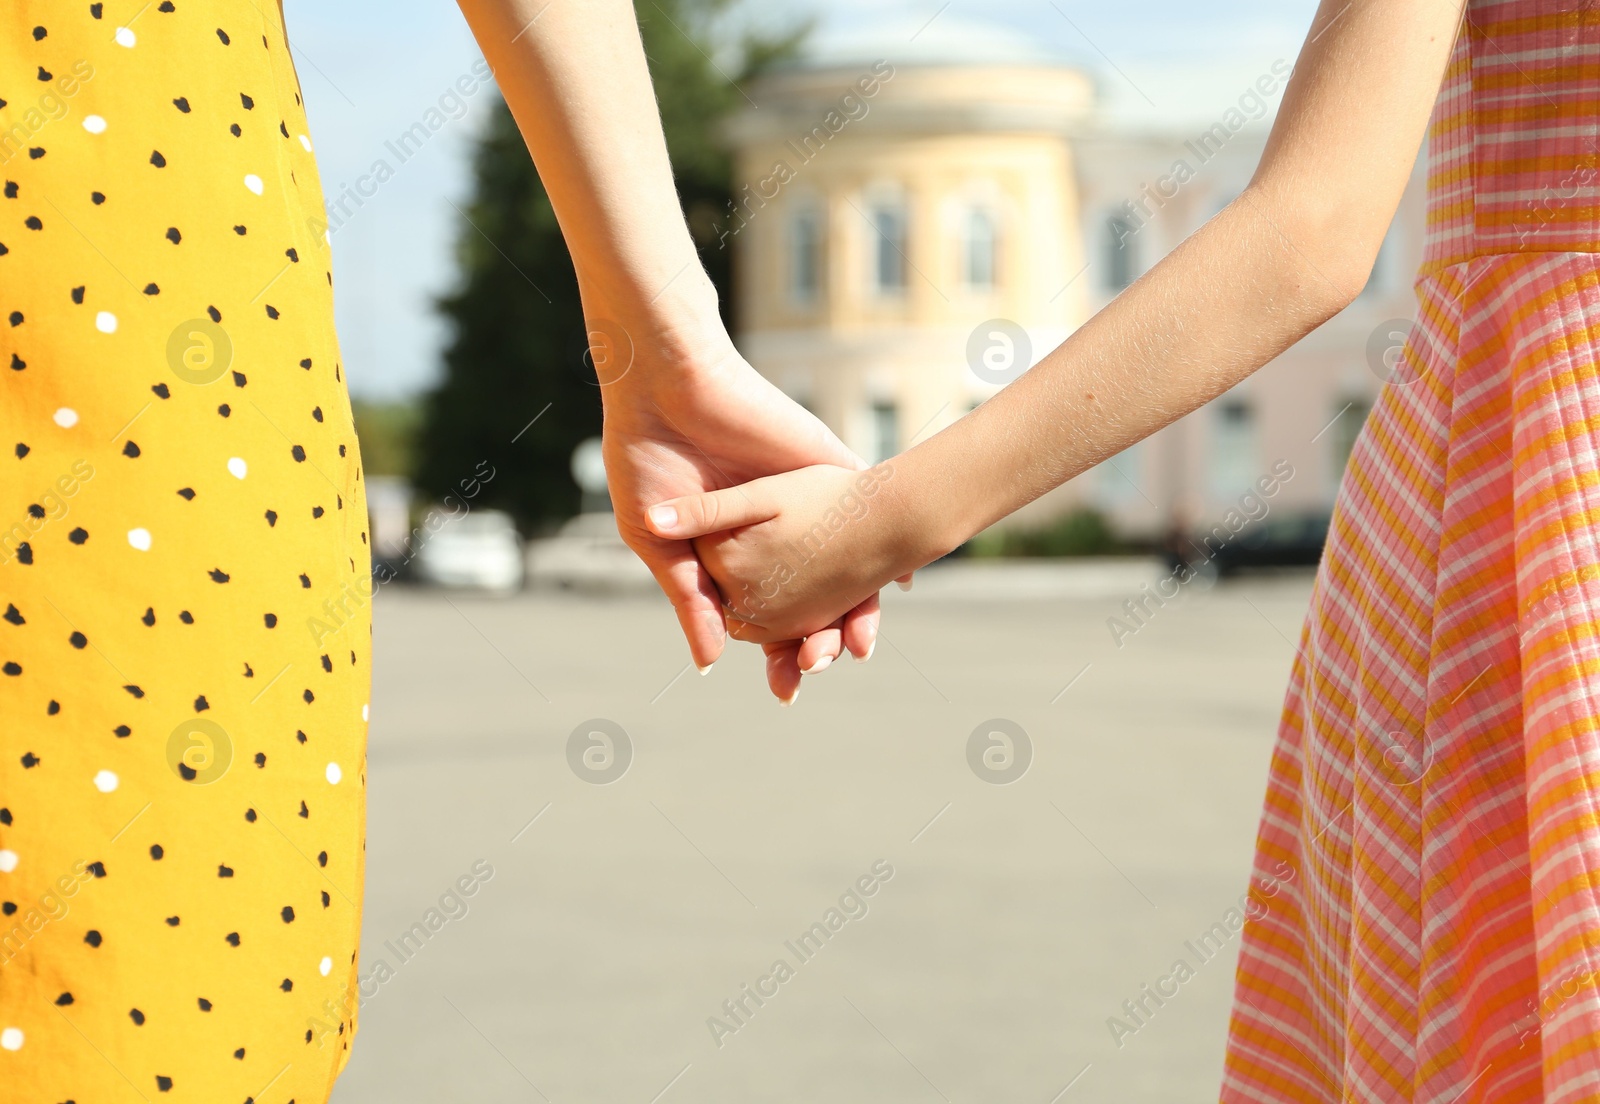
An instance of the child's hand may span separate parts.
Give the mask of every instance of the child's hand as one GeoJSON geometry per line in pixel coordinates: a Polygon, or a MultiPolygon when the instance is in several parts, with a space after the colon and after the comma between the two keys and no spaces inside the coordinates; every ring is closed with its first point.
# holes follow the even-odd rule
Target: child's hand
{"type": "Polygon", "coordinates": [[[861,472],[827,465],[808,467],[731,488],[670,500],[648,510],[649,525],[658,535],[675,539],[694,537],[697,554],[721,590],[728,613],[730,636],[760,644],[801,637],[825,628],[890,581],[919,566],[912,526],[902,525],[903,503],[894,490],[892,460],[861,472]]]}

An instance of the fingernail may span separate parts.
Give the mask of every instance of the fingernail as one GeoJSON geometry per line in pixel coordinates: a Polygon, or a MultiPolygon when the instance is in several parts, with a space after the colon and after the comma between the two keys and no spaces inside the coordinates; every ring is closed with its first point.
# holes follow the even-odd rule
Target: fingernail
{"type": "Polygon", "coordinates": [[[859,663],[865,663],[871,658],[875,650],[877,639],[875,635],[870,642],[866,652],[860,655],[853,655],[854,660],[859,663]]]}
{"type": "Polygon", "coordinates": [[[809,668],[802,670],[802,675],[810,675],[817,674],[827,669],[833,663],[834,656],[824,654],[809,668]]]}
{"type": "Polygon", "coordinates": [[[906,591],[908,592],[912,590],[914,579],[905,581],[896,580],[896,584],[902,591],[906,591]]]}
{"type": "Polygon", "coordinates": [[[697,665],[697,671],[702,677],[708,675],[714,666],[716,661],[702,666],[697,665]]]}
{"type": "Polygon", "coordinates": [[[799,691],[798,685],[788,698],[779,700],[780,706],[785,708],[793,706],[798,697],[799,691]]]}
{"type": "Polygon", "coordinates": [[[659,505],[650,508],[648,512],[651,521],[659,528],[664,530],[674,528],[678,521],[678,513],[675,507],[668,505],[659,505]]]}

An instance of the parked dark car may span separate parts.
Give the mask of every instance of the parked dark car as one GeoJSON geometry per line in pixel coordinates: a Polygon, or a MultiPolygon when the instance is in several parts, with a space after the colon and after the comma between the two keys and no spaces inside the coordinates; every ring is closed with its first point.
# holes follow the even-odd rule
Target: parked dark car
{"type": "Polygon", "coordinates": [[[1183,542],[1167,541],[1167,556],[1170,568],[1177,569],[1184,561],[1202,579],[1224,578],[1254,569],[1318,565],[1331,520],[1331,514],[1324,512],[1285,514],[1273,513],[1259,521],[1251,522],[1223,542],[1218,536],[1224,529],[1197,533],[1183,542]]]}

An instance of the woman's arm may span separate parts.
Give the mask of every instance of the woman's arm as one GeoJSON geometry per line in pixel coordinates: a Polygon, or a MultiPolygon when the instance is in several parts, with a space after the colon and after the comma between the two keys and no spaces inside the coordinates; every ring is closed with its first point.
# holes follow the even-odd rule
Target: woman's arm
{"type": "MultiPolygon", "coordinates": [[[[654,535],[644,526],[643,510],[649,503],[813,464],[859,465],[859,460],[818,421],[755,373],[736,352],[718,314],[716,293],[699,260],[680,207],[631,0],[459,0],[526,140],[574,261],[592,341],[612,346],[596,350],[605,415],[605,455],[612,498],[622,538],[644,559],[675,607],[696,664],[706,670],[722,651],[725,631],[719,596],[688,542],[654,535]]],[[[791,697],[802,663],[807,667],[847,646],[859,657],[871,652],[878,617],[875,591],[842,622],[778,652],[769,663],[769,680],[781,698],[791,697]]]]}
{"type": "MultiPolygon", "coordinates": [[[[1365,284],[1409,177],[1462,19],[1462,0],[1324,0],[1302,51],[1256,174],[1240,196],[1028,372],[968,416],[891,462],[862,524],[845,525],[780,593],[747,616],[765,628],[735,634],[757,639],[773,631],[796,633],[838,605],[952,549],[992,523],[1226,391],[1349,304],[1365,284]]],[[[691,536],[751,524],[754,528],[703,545],[726,592],[741,587],[813,523],[849,479],[846,474],[761,481],[736,497],[725,494],[674,503],[681,524],[657,532],[691,536]],[[786,501],[786,486],[801,502],[786,501]]]]}

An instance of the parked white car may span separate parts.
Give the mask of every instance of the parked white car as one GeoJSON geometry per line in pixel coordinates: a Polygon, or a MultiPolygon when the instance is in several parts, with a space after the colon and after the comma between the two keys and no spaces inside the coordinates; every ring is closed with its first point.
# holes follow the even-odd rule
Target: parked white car
{"type": "Polygon", "coordinates": [[[480,509],[447,521],[438,529],[423,537],[415,562],[418,576],[425,581],[441,586],[479,588],[501,593],[510,593],[521,589],[524,576],[524,563],[522,541],[509,515],[501,511],[480,509]]]}
{"type": "Polygon", "coordinates": [[[531,585],[579,590],[594,593],[649,592],[655,590],[655,584],[647,567],[624,543],[619,535],[614,515],[608,511],[581,514],[565,522],[555,536],[530,541],[527,550],[528,580],[531,585]]]}

